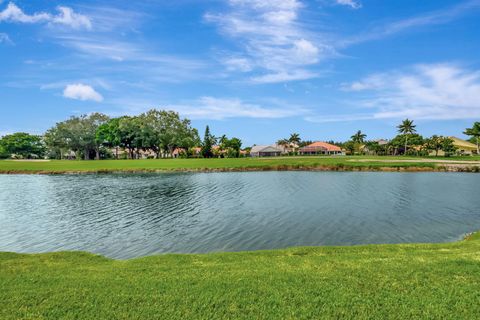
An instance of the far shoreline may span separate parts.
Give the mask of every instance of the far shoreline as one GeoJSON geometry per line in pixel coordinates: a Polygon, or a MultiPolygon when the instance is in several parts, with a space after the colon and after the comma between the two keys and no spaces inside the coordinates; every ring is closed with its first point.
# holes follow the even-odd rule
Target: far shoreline
{"type": "Polygon", "coordinates": [[[376,172],[423,173],[427,172],[434,173],[439,173],[443,172],[452,173],[480,173],[480,166],[460,166],[450,165],[448,166],[425,167],[419,166],[406,166],[364,167],[326,166],[312,167],[280,166],[270,167],[230,168],[204,168],[194,169],[190,168],[176,169],[117,169],[113,170],[109,169],[89,170],[20,170],[4,171],[0,170],[0,175],[61,175],[116,174],[142,174],[165,173],[218,173],[241,172],[290,172],[376,172]]]}
{"type": "Polygon", "coordinates": [[[171,159],[119,160],[94,160],[90,161],[74,160],[26,161],[0,161],[0,174],[69,174],[150,173],[189,172],[196,173],[227,172],[295,171],[317,171],[360,172],[465,172],[480,173],[480,158],[476,157],[468,158],[464,157],[454,158],[421,158],[397,156],[386,157],[376,156],[315,157],[309,157],[276,157],[254,158],[219,158],[171,159]]]}

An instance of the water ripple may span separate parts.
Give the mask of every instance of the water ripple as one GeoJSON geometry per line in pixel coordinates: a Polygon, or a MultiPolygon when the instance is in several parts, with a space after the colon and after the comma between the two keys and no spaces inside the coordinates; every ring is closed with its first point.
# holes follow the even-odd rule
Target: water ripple
{"type": "Polygon", "coordinates": [[[346,172],[248,172],[244,173],[212,173],[79,175],[59,176],[0,175],[0,251],[39,252],[62,250],[86,250],[117,258],[128,258],[158,253],[229,251],[279,248],[298,245],[334,245],[411,242],[435,242],[455,240],[460,235],[480,228],[480,198],[477,194],[480,176],[451,173],[380,173],[346,172]]]}

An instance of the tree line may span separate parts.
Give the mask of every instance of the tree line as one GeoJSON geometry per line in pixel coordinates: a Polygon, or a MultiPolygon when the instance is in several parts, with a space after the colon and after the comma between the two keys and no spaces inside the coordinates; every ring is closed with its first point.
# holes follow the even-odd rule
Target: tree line
{"type": "MultiPolygon", "coordinates": [[[[341,146],[352,154],[359,153],[381,155],[428,155],[433,152],[437,157],[441,150],[447,157],[455,154],[457,150],[452,139],[448,137],[436,135],[426,138],[417,133],[416,126],[413,120],[405,119],[397,127],[398,135],[389,141],[366,141],[367,136],[360,130],[350,137],[352,138],[341,146]]],[[[467,128],[463,133],[471,137],[470,142],[476,144],[477,148],[477,154],[480,154],[480,122],[475,122],[472,128],[467,128]]]]}
{"type": "Polygon", "coordinates": [[[120,158],[137,159],[145,156],[155,158],[173,157],[176,151],[176,156],[185,157],[193,156],[204,157],[236,157],[240,156],[241,140],[237,138],[228,139],[225,135],[218,139],[210,134],[208,125],[203,143],[200,139],[198,130],[192,127],[189,119],[181,118],[177,112],[153,109],[136,116],[124,116],[111,118],[101,113],[93,113],[89,115],[73,116],[66,120],[55,124],[41,136],[31,135],[27,133],[16,133],[2,137],[0,141],[0,157],[6,158],[12,155],[23,158],[78,159],[88,160],[93,159],[120,158]],[[196,147],[202,147],[199,153],[196,147]],[[218,142],[218,147],[214,148],[218,142]]]}
{"type": "MultiPolygon", "coordinates": [[[[454,155],[457,151],[452,138],[436,135],[426,138],[417,133],[416,126],[413,120],[405,119],[397,127],[398,135],[388,141],[384,140],[380,141],[367,140],[367,135],[360,130],[353,134],[348,141],[344,142],[327,141],[328,143],[339,146],[350,154],[390,155],[412,155],[425,156],[434,153],[436,157],[442,150],[446,156],[454,155]]],[[[300,138],[299,134],[293,133],[289,138],[277,140],[277,145],[284,147],[289,149],[292,155],[297,154],[297,149],[313,143],[310,141],[305,141],[300,138]]],[[[480,122],[475,122],[471,128],[465,129],[464,134],[471,137],[469,141],[477,146],[477,154],[480,154],[480,122]]]]}
{"type": "MultiPolygon", "coordinates": [[[[73,116],[66,120],[58,123],[41,136],[21,132],[3,136],[0,140],[0,158],[18,157],[23,158],[78,159],[96,159],[121,158],[136,159],[147,156],[152,158],[179,157],[238,157],[246,155],[247,148],[242,152],[242,141],[237,137],[229,138],[227,136],[215,137],[207,126],[202,141],[199,136],[198,130],[192,127],[190,120],[181,117],[174,111],[153,109],[136,116],[124,116],[111,118],[101,113],[93,113],[89,115],[73,116]]],[[[436,135],[426,138],[418,134],[413,120],[406,119],[397,127],[399,135],[388,141],[368,141],[366,135],[359,129],[347,142],[328,142],[339,146],[351,154],[400,155],[426,155],[443,151],[446,156],[455,154],[456,149],[451,138],[436,135]]],[[[312,141],[303,141],[298,133],[292,133],[289,138],[278,140],[277,144],[288,148],[290,154],[295,155],[300,148],[312,143],[312,141]]],[[[477,145],[477,154],[480,154],[480,122],[475,122],[471,128],[467,128],[463,133],[471,137],[470,142],[477,145]]]]}

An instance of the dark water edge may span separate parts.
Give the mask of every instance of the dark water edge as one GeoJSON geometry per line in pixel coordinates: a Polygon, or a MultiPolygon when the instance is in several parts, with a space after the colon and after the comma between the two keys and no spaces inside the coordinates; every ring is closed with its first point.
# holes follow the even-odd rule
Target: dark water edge
{"type": "Polygon", "coordinates": [[[164,253],[197,253],[270,249],[300,246],[373,244],[379,243],[446,242],[458,240],[468,233],[480,229],[480,198],[478,194],[480,176],[457,173],[322,172],[270,172],[261,172],[76,175],[0,175],[0,250],[27,253],[72,250],[87,251],[121,259],[164,253]]]}

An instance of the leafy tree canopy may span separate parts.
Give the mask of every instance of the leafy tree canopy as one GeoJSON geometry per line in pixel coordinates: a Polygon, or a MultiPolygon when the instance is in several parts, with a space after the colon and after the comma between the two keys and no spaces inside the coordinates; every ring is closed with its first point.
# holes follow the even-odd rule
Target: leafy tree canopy
{"type": "Polygon", "coordinates": [[[46,149],[44,144],[40,136],[28,134],[28,133],[19,132],[9,135],[4,136],[0,141],[0,152],[5,156],[14,154],[15,155],[30,159],[31,158],[40,158],[44,156],[46,149]]]}

